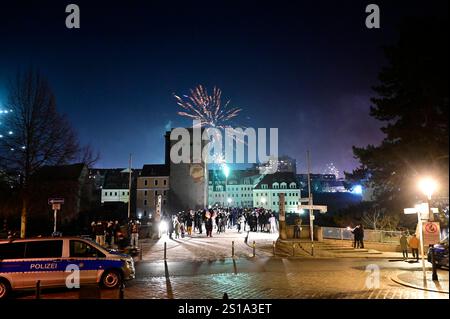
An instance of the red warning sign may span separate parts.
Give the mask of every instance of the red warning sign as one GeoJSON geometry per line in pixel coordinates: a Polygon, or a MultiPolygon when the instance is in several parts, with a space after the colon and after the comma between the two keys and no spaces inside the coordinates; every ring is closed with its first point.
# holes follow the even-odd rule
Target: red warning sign
{"type": "Polygon", "coordinates": [[[423,224],[423,236],[424,246],[426,247],[431,244],[435,244],[439,243],[440,239],[440,226],[438,222],[426,222],[424,223],[423,224]]]}

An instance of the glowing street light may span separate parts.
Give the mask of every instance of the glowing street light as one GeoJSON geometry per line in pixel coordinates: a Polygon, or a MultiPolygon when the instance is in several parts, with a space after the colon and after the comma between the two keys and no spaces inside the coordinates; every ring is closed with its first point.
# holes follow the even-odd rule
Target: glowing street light
{"type": "Polygon", "coordinates": [[[434,221],[434,217],[430,204],[431,198],[434,192],[437,190],[438,186],[437,182],[432,178],[430,177],[425,177],[421,179],[420,179],[418,183],[418,187],[421,192],[427,197],[428,212],[429,216],[429,221],[434,221]]]}
{"type": "Polygon", "coordinates": [[[418,185],[419,188],[423,194],[427,196],[428,200],[431,200],[431,198],[434,192],[437,190],[438,186],[437,182],[433,179],[430,177],[426,177],[419,180],[418,185]]]}

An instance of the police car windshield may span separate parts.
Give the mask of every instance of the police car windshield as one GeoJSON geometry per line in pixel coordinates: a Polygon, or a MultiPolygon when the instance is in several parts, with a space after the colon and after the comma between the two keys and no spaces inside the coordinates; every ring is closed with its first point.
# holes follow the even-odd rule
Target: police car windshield
{"type": "Polygon", "coordinates": [[[110,250],[100,245],[96,242],[90,238],[87,238],[87,239],[92,246],[96,246],[95,247],[100,249],[101,250],[105,250],[110,251],[110,250]]]}

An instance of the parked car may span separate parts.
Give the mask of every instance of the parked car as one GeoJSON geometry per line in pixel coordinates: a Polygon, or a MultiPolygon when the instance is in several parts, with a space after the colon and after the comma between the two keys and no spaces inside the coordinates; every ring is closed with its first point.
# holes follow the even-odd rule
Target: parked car
{"type": "Polygon", "coordinates": [[[53,237],[51,238],[13,239],[5,241],[0,241],[0,299],[7,297],[12,290],[21,289],[30,289],[35,287],[38,279],[42,287],[60,287],[66,285],[66,278],[70,273],[67,268],[75,266],[79,269],[80,284],[98,283],[107,288],[115,288],[121,285],[123,280],[129,280],[135,277],[134,261],[130,256],[111,250],[106,249],[91,240],[79,237],[53,237]]]}
{"type": "Polygon", "coordinates": [[[440,267],[444,267],[448,268],[449,266],[449,252],[448,237],[447,237],[439,243],[434,245],[430,245],[427,256],[429,262],[433,261],[432,260],[431,256],[432,252],[432,247],[435,251],[435,260],[436,264],[440,269],[440,267]]]}

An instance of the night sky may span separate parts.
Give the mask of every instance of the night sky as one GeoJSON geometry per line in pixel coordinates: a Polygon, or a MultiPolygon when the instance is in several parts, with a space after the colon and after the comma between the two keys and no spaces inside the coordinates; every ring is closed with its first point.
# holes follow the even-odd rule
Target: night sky
{"type": "Polygon", "coordinates": [[[14,77],[17,71],[31,66],[39,69],[48,79],[55,92],[59,110],[67,115],[83,143],[90,143],[101,155],[97,167],[127,167],[129,153],[133,153],[134,166],[138,167],[145,163],[160,163],[164,161],[164,132],[168,127],[187,126],[191,123],[180,116],[172,93],[183,94],[200,83],[210,88],[215,85],[221,88],[224,96],[231,99],[232,105],[244,109],[233,124],[242,126],[279,128],[280,153],[297,158],[299,171],[305,171],[306,150],[310,148],[314,172],[322,173],[327,163],[333,162],[341,172],[353,169],[357,164],[352,155],[352,145],[360,146],[381,141],[380,123],[369,117],[371,87],[377,83],[377,73],[385,62],[381,46],[394,43],[398,35],[396,28],[403,17],[448,14],[448,1],[309,1],[273,2],[255,1],[120,1],[16,1],[1,1],[0,8],[0,106],[5,103],[8,80],[14,77]],[[372,2],[381,7],[381,29],[366,29],[365,24],[365,6],[372,2]],[[65,24],[65,6],[71,3],[79,4],[81,11],[81,29],[66,29],[65,24]]]}

